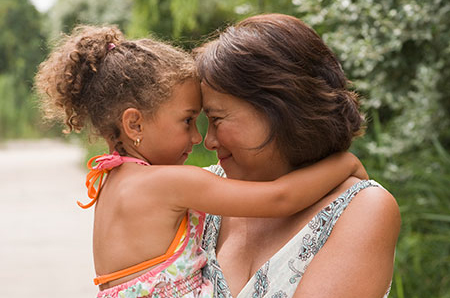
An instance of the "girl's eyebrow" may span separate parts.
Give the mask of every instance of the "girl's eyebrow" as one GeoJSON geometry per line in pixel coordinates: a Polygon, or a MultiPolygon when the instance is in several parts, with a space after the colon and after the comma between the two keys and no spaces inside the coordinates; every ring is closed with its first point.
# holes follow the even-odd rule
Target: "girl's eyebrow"
{"type": "Polygon", "coordinates": [[[199,110],[193,109],[186,109],[185,112],[190,113],[194,115],[199,114],[200,112],[199,110]]]}

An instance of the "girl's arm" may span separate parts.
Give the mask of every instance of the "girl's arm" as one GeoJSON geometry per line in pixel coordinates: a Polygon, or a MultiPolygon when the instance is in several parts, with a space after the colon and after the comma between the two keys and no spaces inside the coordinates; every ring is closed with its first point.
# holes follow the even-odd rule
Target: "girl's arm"
{"type": "Polygon", "coordinates": [[[158,175],[153,176],[152,188],[147,191],[157,192],[167,202],[174,207],[195,209],[212,214],[217,214],[225,216],[264,217],[279,217],[291,215],[313,204],[356,172],[362,178],[367,178],[367,174],[359,161],[353,154],[346,152],[340,152],[326,158],[312,165],[292,172],[273,181],[265,182],[253,182],[222,178],[200,168],[192,166],[165,166],[158,170],[158,175]],[[156,190],[154,184],[160,186],[156,190]]]}

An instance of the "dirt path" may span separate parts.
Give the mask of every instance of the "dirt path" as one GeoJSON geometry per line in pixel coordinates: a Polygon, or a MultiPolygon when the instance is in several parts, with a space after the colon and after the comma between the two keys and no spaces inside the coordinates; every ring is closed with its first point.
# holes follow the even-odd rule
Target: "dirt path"
{"type": "Polygon", "coordinates": [[[80,165],[84,152],[76,146],[52,140],[42,140],[40,141],[15,141],[0,145],[0,296],[13,298],[32,297],[50,298],[55,297],[77,298],[94,297],[98,289],[91,283],[94,273],[91,248],[92,244],[92,220],[93,210],[82,210],[76,204],[76,199],[86,199],[86,192],[83,184],[86,172],[80,165]]]}

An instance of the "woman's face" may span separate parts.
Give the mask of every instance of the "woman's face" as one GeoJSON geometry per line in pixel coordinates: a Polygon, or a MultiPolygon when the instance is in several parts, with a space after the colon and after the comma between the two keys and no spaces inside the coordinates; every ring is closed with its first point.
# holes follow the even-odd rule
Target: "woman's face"
{"type": "Polygon", "coordinates": [[[234,179],[258,181],[273,180],[290,171],[288,163],[282,158],[274,140],[261,149],[257,149],[266,139],[270,130],[268,121],[264,114],[255,109],[250,103],[231,95],[218,92],[203,82],[201,85],[203,100],[203,108],[209,120],[209,125],[207,134],[205,138],[205,147],[210,150],[216,150],[218,158],[228,177],[234,179]]]}

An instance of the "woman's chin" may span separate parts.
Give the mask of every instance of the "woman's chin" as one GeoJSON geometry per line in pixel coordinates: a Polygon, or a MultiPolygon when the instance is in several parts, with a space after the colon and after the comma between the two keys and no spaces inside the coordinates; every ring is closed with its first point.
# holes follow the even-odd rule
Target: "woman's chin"
{"type": "Polygon", "coordinates": [[[232,167],[230,166],[225,166],[225,167],[221,165],[225,173],[227,178],[232,179],[241,180],[245,180],[242,174],[238,171],[232,167]]]}

